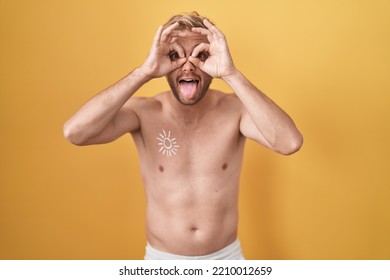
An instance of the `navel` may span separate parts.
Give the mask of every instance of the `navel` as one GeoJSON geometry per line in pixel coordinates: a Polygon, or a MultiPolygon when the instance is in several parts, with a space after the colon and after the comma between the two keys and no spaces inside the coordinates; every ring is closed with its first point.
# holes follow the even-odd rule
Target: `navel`
{"type": "Polygon", "coordinates": [[[193,227],[190,229],[192,233],[193,231],[194,233],[198,231],[199,229],[197,227],[193,227]]]}
{"type": "Polygon", "coordinates": [[[161,164],[159,167],[159,171],[162,172],[164,172],[164,168],[161,164]]]}

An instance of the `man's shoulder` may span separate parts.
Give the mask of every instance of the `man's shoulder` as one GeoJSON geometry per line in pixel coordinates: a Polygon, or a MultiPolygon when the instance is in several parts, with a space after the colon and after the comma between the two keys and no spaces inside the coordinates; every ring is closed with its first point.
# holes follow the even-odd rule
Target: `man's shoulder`
{"type": "Polygon", "coordinates": [[[222,105],[233,106],[240,106],[241,104],[237,96],[233,93],[227,93],[219,90],[211,89],[209,93],[214,96],[216,101],[217,101],[218,106],[224,106],[222,105]]]}
{"type": "Polygon", "coordinates": [[[136,109],[143,109],[148,108],[149,110],[156,109],[161,109],[164,97],[165,98],[166,98],[167,92],[163,92],[153,96],[135,96],[130,99],[130,103],[133,108],[136,109]]]}
{"type": "Polygon", "coordinates": [[[214,95],[220,99],[232,100],[233,97],[233,100],[236,96],[235,94],[230,92],[228,93],[220,90],[214,89],[209,89],[209,93],[214,95]]]}

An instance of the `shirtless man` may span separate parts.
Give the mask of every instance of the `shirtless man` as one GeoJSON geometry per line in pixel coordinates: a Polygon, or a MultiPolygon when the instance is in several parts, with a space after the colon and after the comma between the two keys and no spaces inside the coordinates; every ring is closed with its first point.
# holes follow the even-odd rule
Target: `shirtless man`
{"type": "Polygon", "coordinates": [[[95,96],[64,124],[64,135],[72,144],[87,145],[111,142],[126,133],[131,133],[139,153],[140,166],[147,202],[146,221],[147,243],[145,259],[243,259],[237,235],[239,180],[245,140],[249,138],[276,152],[287,155],[299,150],[304,139],[288,115],[246,79],[233,63],[224,34],[208,20],[196,13],[175,16],[158,29],[148,56],[144,63],[118,82],[95,96]],[[172,90],[158,94],[151,98],[133,97],[134,93],[144,84],[151,80],[165,75],[172,90]],[[227,94],[208,88],[213,78],[223,79],[235,94],[227,94]]]}

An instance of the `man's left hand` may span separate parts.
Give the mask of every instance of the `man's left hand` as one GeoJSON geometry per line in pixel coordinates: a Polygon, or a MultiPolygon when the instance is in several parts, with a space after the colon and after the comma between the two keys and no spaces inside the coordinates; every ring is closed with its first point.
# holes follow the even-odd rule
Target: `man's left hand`
{"type": "Polygon", "coordinates": [[[204,21],[205,26],[209,29],[201,28],[192,28],[192,31],[207,36],[209,43],[202,43],[195,47],[189,59],[194,65],[211,76],[215,78],[227,78],[233,74],[236,70],[232,60],[224,34],[216,27],[210,23],[206,18],[204,21]]]}

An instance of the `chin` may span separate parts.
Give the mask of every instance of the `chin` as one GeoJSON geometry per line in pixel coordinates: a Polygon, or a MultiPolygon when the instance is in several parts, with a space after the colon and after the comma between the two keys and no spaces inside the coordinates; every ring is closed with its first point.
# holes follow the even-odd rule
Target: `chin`
{"type": "Polygon", "coordinates": [[[197,104],[200,100],[202,100],[205,94],[204,94],[192,99],[188,99],[186,98],[182,95],[178,93],[177,92],[176,90],[172,90],[173,95],[174,95],[178,102],[179,102],[183,105],[188,105],[188,106],[197,104]]]}
{"type": "Polygon", "coordinates": [[[181,85],[177,84],[170,79],[169,78],[167,79],[171,89],[171,91],[175,97],[177,101],[183,105],[191,106],[196,104],[204,98],[207,93],[208,90],[211,83],[211,79],[205,83],[199,82],[198,84],[199,88],[197,89],[197,93],[195,94],[193,98],[187,98],[181,93],[180,86],[181,85]]]}

